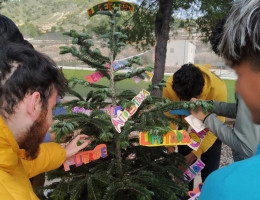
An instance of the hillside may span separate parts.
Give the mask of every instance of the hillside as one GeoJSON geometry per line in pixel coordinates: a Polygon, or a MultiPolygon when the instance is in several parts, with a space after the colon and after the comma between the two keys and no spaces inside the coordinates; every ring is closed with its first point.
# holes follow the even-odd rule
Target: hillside
{"type": "MultiPolygon", "coordinates": [[[[38,0],[14,0],[3,3],[3,9],[1,10],[1,14],[5,15],[13,20],[19,27],[21,29],[26,26],[26,30],[27,28],[33,30],[38,27],[40,32],[53,31],[53,32],[73,29],[80,30],[87,24],[89,20],[86,13],[87,9],[96,4],[100,2],[100,0],[38,0]]],[[[28,33],[29,29],[25,34],[28,33]]]]}
{"type": "MultiPolygon", "coordinates": [[[[34,46],[39,51],[47,54],[55,60],[60,65],[83,65],[78,60],[69,55],[59,55],[59,46],[69,45],[71,42],[69,37],[62,35],[62,32],[75,29],[81,32],[83,28],[87,32],[94,30],[97,25],[101,26],[99,30],[105,31],[108,26],[108,18],[101,16],[89,19],[86,12],[88,8],[107,0],[9,0],[3,4],[3,9],[1,9],[1,13],[12,19],[16,23],[26,39],[30,41],[34,46]]],[[[175,24],[174,31],[170,34],[173,39],[179,40],[184,40],[184,39],[196,41],[196,47],[195,63],[204,65],[206,64],[215,65],[222,60],[214,54],[210,49],[209,44],[205,44],[197,40],[197,34],[194,29],[192,33],[188,32],[187,26],[185,29],[185,24],[181,25],[184,21],[177,19],[175,24]]],[[[135,55],[139,53],[135,48],[130,45],[119,54],[119,59],[120,59],[135,55]]],[[[153,47],[147,54],[141,56],[143,63],[147,65],[153,65],[153,47]]],[[[103,53],[107,54],[106,50],[100,46],[103,53]]],[[[129,13],[124,13],[125,16],[129,17],[129,13]]],[[[188,26],[189,30],[193,28],[188,26]]],[[[172,69],[169,69],[168,71],[172,72],[172,69]]],[[[98,43],[102,41],[95,41],[98,43]]]]}

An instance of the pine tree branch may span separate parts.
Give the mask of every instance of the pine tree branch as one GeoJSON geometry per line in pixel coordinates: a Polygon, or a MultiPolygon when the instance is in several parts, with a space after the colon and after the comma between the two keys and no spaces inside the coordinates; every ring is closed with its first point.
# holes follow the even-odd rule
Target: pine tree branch
{"type": "MultiPolygon", "coordinates": [[[[143,76],[139,76],[146,71],[151,71],[154,69],[151,67],[144,67],[146,68],[138,69],[136,71],[136,69],[130,72],[128,72],[125,74],[120,74],[115,76],[115,81],[119,81],[132,78],[132,77],[137,76],[141,77],[143,76]]],[[[143,79],[145,78],[144,76],[143,79]]]]}

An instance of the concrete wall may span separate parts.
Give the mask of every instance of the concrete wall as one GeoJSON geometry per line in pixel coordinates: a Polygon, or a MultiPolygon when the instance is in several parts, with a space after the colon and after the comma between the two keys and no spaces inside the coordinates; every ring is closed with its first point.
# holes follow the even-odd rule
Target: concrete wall
{"type": "Polygon", "coordinates": [[[194,63],[194,60],[196,47],[194,44],[187,40],[171,40],[173,41],[169,41],[167,46],[166,63],[166,68],[177,67],[179,67],[188,62],[194,63]]]}

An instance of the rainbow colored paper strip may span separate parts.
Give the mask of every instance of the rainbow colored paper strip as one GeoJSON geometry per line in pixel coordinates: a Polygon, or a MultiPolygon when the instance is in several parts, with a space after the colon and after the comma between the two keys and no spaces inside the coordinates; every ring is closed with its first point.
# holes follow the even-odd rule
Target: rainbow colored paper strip
{"type": "Polygon", "coordinates": [[[125,123],[128,119],[130,117],[136,112],[138,108],[141,104],[146,98],[146,97],[150,95],[151,94],[147,91],[143,89],[138,95],[131,100],[131,101],[135,103],[134,105],[129,108],[131,109],[126,109],[122,112],[123,111],[118,111],[118,115],[115,117],[111,118],[111,120],[117,131],[119,134],[121,131],[121,127],[124,126],[125,123]]]}
{"type": "Polygon", "coordinates": [[[77,167],[82,165],[83,163],[86,164],[92,161],[99,159],[100,157],[105,158],[103,157],[107,157],[107,148],[105,144],[101,144],[97,146],[93,149],[93,150],[81,152],[68,158],[63,164],[64,165],[64,169],[65,171],[69,171],[71,165],[75,165],[77,167]]]}
{"type": "Polygon", "coordinates": [[[97,14],[98,11],[107,11],[112,10],[116,7],[119,7],[119,10],[122,11],[134,11],[134,5],[132,3],[121,1],[107,1],[109,2],[104,2],[96,5],[89,9],[87,11],[88,16],[91,17],[97,14]]]}
{"type": "Polygon", "coordinates": [[[205,166],[205,165],[200,159],[196,159],[198,160],[193,164],[185,171],[183,175],[184,175],[184,179],[188,181],[189,182],[194,179],[194,178],[205,166]]]}
{"type": "Polygon", "coordinates": [[[183,145],[187,145],[191,143],[190,138],[188,134],[185,130],[173,130],[162,136],[162,138],[159,136],[155,136],[151,135],[147,132],[141,132],[139,135],[139,144],[143,146],[148,146],[152,147],[157,146],[168,146],[183,145]]]}

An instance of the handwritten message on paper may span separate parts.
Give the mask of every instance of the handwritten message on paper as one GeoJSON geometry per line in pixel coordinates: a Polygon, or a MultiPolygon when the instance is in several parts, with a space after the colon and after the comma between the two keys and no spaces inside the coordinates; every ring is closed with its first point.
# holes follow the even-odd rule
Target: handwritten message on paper
{"type": "MultiPolygon", "coordinates": [[[[123,109],[122,108],[121,106],[117,106],[115,107],[111,107],[101,108],[100,110],[104,111],[106,113],[112,117],[116,116],[118,111],[123,109]]],[[[83,113],[89,116],[93,111],[93,110],[83,108],[75,107],[73,108],[73,112],[78,113],[83,113]]]]}
{"type": "Polygon", "coordinates": [[[200,159],[196,159],[198,160],[188,168],[184,173],[184,179],[188,181],[189,182],[194,179],[194,178],[205,166],[205,165],[200,159]]]}
{"type": "Polygon", "coordinates": [[[111,118],[111,120],[117,131],[119,134],[121,131],[121,127],[124,126],[125,123],[128,119],[130,117],[136,112],[138,108],[141,104],[146,98],[146,97],[150,95],[151,94],[147,91],[143,89],[138,95],[131,100],[131,101],[135,103],[134,105],[129,108],[131,109],[126,109],[123,111],[118,111],[118,115],[115,117],[111,118]]]}
{"type": "Polygon", "coordinates": [[[189,135],[191,139],[191,144],[187,145],[191,148],[196,151],[197,151],[199,147],[206,135],[209,130],[207,129],[205,129],[199,132],[197,132],[193,129],[189,129],[189,131],[188,129],[189,135]]]}
{"type": "Polygon", "coordinates": [[[150,135],[148,132],[141,132],[139,135],[139,144],[143,146],[151,146],[149,147],[157,146],[176,145],[186,145],[191,143],[190,138],[188,134],[185,130],[173,130],[169,132],[161,137],[157,136],[150,135]]]}
{"type": "Polygon", "coordinates": [[[98,159],[102,157],[103,158],[107,156],[107,148],[105,144],[100,144],[94,148],[94,150],[87,151],[81,152],[68,158],[63,164],[64,165],[64,169],[65,171],[69,171],[70,170],[70,166],[74,165],[77,167],[82,165],[83,163],[86,164],[90,162],[98,159]]]}
{"type": "Polygon", "coordinates": [[[122,1],[116,1],[113,0],[106,2],[98,4],[87,10],[87,13],[89,17],[91,17],[97,14],[98,11],[107,11],[112,10],[116,7],[119,7],[119,10],[122,11],[134,11],[134,5],[131,3],[126,2],[122,1]]]}

